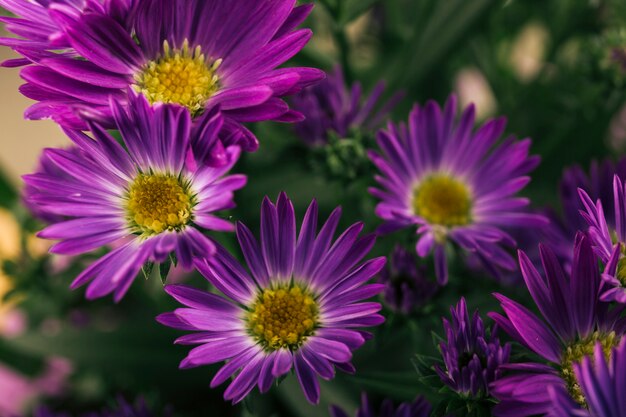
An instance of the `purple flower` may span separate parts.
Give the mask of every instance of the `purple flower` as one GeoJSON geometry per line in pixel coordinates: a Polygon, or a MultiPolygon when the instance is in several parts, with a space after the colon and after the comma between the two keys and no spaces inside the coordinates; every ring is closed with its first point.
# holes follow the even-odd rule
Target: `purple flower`
{"type": "Polygon", "coordinates": [[[294,125],[297,134],[307,145],[322,145],[328,143],[328,132],[333,132],[342,138],[347,137],[352,129],[372,130],[378,128],[396,104],[402,98],[403,94],[397,93],[382,106],[376,106],[385,88],[385,84],[382,80],[374,88],[368,100],[362,101],[362,85],[358,82],[352,85],[350,91],[346,85],[342,68],[337,65],[332,72],[327,75],[326,79],[316,85],[305,89],[295,96],[292,101],[294,109],[305,115],[305,120],[294,125]]]}
{"type": "Polygon", "coordinates": [[[540,263],[540,259],[537,242],[542,242],[551,248],[562,263],[566,272],[570,272],[573,255],[572,247],[576,234],[579,230],[588,230],[588,225],[579,212],[585,208],[579,196],[579,188],[585,189],[593,201],[598,200],[602,201],[609,227],[614,230],[613,190],[611,185],[615,174],[622,178],[626,178],[626,157],[615,163],[608,158],[600,162],[592,161],[588,173],[577,165],[567,168],[564,172],[559,185],[559,194],[563,217],[551,210],[545,210],[545,214],[550,220],[550,225],[540,228],[529,228],[517,230],[511,233],[518,244],[518,248],[524,251],[537,267],[540,263]]]}
{"type": "Polygon", "coordinates": [[[32,119],[53,118],[66,127],[85,129],[85,120],[97,121],[107,128],[114,127],[114,117],[108,105],[110,96],[123,106],[129,106],[128,89],[133,89],[147,98],[150,103],[174,103],[186,108],[193,117],[193,152],[205,153],[205,162],[215,166],[227,163],[228,157],[225,147],[236,143],[249,152],[259,145],[253,134],[239,123],[270,120],[288,122],[301,121],[302,114],[290,110],[281,97],[293,94],[324,77],[321,71],[309,68],[277,68],[301,50],[311,37],[311,30],[293,30],[309,15],[312,5],[294,6],[296,0],[233,0],[226,2],[219,0],[135,0],[126,22],[122,23],[108,13],[101,11],[78,13],[72,7],[55,7],[50,12],[56,22],[62,24],[64,36],[71,47],[63,53],[19,51],[35,63],[22,69],[21,75],[28,83],[22,87],[22,93],[38,102],[27,110],[26,117],[32,119]],[[224,115],[224,129],[218,140],[205,134],[213,109],[220,107],[224,115]]]}
{"type": "Polygon", "coordinates": [[[561,392],[551,390],[554,403],[554,410],[550,416],[557,417],[610,417],[626,415],[626,399],[623,395],[626,391],[626,381],[623,377],[626,373],[626,340],[623,340],[620,345],[609,353],[608,358],[605,350],[601,344],[597,343],[592,356],[585,356],[580,364],[574,364],[574,372],[582,392],[586,398],[587,410],[582,409],[567,396],[563,396],[561,392]]]}
{"type": "Polygon", "coordinates": [[[437,291],[439,287],[436,283],[428,279],[426,275],[426,268],[418,264],[418,260],[414,252],[410,252],[398,245],[394,249],[387,267],[382,270],[378,277],[378,281],[386,286],[383,293],[385,304],[394,311],[404,314],[409,314],[416,311],[427,303],[437,291]]]}
{"type": "Polygon", "coordinates": [[[580,215],[580,210],[584,209],[579,196],[579,188],[585,190],[592,201],[601,200],[610,226],[614,229],[614,199],[612,182],[615,175],[622,179],[626,179],[626,158],[622,158],[616,164],[608,158],[600,162],[592,161],[588,174],[579,166],[575,165],[565,170],[560,185],[560,194],[564,215],[565,224],[573,239],[578,230],[586,230],[588,225],[580,215]]]}
{"type": "MultiPolygon", "coordinates": [[[[428,417],[432,407],[424,397],[419,396],[411,403],[407,402],[401,403],[398,407],[394,407],[393,401],[389,399],[384,400],[378,412],[373,408],[368,399],[367,394],[363,393],[361,397],[361,406],[357,412],[355,417],[428,417]]],[[[349,417],[347,413],[336,406],[331,406],[330,411],[331,417],[349,417]]]]}
{"type": "Polygon", "coordinates": [[[609,221],[605,215],[602,201],[599,198],[595,204],[584,190],[578,189],[585,211],[581,211],[582,216],[587,222],[589,226],[588,232],[595,250],[601,260],[605,263],[617,262],[617,266],[613,274],[602,274],[606,286],[601,295],[602,301],[615,301],[626,304],[626,192],[625,185],[617,174],[613,181],[614,200],[614,217],[609,221]]]}
{"type": "MultiPolygon", "coordinates": [[[[153,413],[148,407],[143,398],[138,398],[134,405],[128,402],[123,398],[121,396],[118,400],[118,404],[116,407],[102,410],[103,411],[84,413],[80,415],[83,417],[154,417],[159,416],[163,417],[170,416],[171,412],[167,411],[160,413],[153,413]]],[[[71,413],[63,412],[53,411],[46,407],[40,407],[34,412],[34,417],[71,417],[71,413]]]]}
{"type": "Polygon", "coordinates": [[[496,329],[492,329],[491,334],[487,336],[481,317],[476,310],[470,320],[465,299],[461,298],[458,304],[450,309],[452,318],[452,323],[444,318],[443,323],[447,341],[441,343],[439,347],[445,364],[445,370],[436,364],[435,370],[441,379],[448,387],[462,395],[477,398],[487,397],[489,393],[489,385],[501,377],[502,371],[498,368],[509,361],[511,347],[508,343],[502,346],[496,336],[496,329]]]}
{"type": "Polygon", "coordinates": [[[31,63],[33,58],[43,58],[47,52],[55,50],[64,51],[63,55],[72,56],[71,46],[63,28],[63,22],[56,19],[54,10],[62,10],[66,13],[77,15],[89,12],[106,14],[122,24],[130,10],[130,0],[0,0],[0,6],[15,15],[15,17],[0,16],[0,21],[5,23],[5,29],[17,37],[5,38],[0,38],[0,45],[8,46],[31,59],[24,58],[5,60],[1,66],[10,67],[24,66],[31,63]]]}
{"type": "Polygon", "coordinates": [[[581,405],[585,405],[585,398],[575,377],[573,368],[584,356],[592,353],[596,343],[600,342],[606,350],[617,345],[624,331],[624,321],[619,318],[621,310],[609,310],[609,304],[598,301],[601,281],[597,258],[592,249],[589,238],[581,233],[576,238],[571,276],[566,275],[552,250],[540,245],[541,259],[544,267],[545,278],[541,276],[524,253],[519,253],[520,267],[528,289],[538,309],[544,317],[543,321],[522,305],[500,294],[495,294],[506,316],[490,312],[490,317],[514,339],[544,359],[547,363],[520,363],[505,365],[504,369],[515,372],[499,379],[491,387],[491,394],[501,401],[494,409],[495,416],[520,416],[543,415],[551,410],[550,389],[562,396],[568,396],[581,405]]]}
{"type": "Polygon", "coordinates": [[[418,255],[425,257],[434,249],[436,274],[440,283],[447,283],[446,242],[452,241],[478,256],[481,261],[510,270],[515,268],[514,260],[501,244],[513,245],[514,241],[502,228],[511,226],[534,227],[546,225],[548,221],[542,216],[528,213],[524,210],[530,201],[515,196],[529,181],[528,173],[537,166],[540,158],[528,156],[531,140],[518,141],[511,137],[502,142],[498,142],[506,124],[503,118],[488,122],[474,133],[474,106],[469,106],[456,122],[456,98],[452,95],[443,110],[434,102],[430,102],[423,108],[416,106],[410,115],[408,124],[393,125],[378,134],[378,143],[383,155],[371,151],[370,158],[383,175],[375,177],[382,189],[371,188],[370,192],[381,200],[376,209],[376,214],[385,221],[380,232],[388,232],[416,225],[419,238],[416,248],[418,255]]]}
{"type": "Polygon", "coordinates": [[[239,402],[257,385],[262,393],[269,391],[274,380],[294,369],[306,397],[312,403],[318,403],[320,391],[317,375],[328,380],[334,378],[335,368],[349,372],[354,371],[351,361],[353,350],[361,346],[370,335],[353,329],[379,325],[385,320],[378,312],[381,308],[379,303],[362,301],[379,293],[384,287],[380,284],[364,284],[384,267],[385,257],[361,262],[374,245],[375,235],[359,236],[364,224],[353,224],[333,243],[333,238],[341,212],[338,207],[317,234],[317,204],[313,201],[307,211],[298,237],[293,205],[283,192],[275,205],[266,197],[261,208],[261,244],[244,224],[237,224],[237,236],[249,268],[250,274],[223,248],[218,247],[218,256],[210,260],[198,259],[195,264],[198,270],[228,298],[180,285],[167,286],[166,291],[187,307],[159,316],[158,321],[167,326],[197,332],[177,339],[178,344],[200,344],[181,363],[181,369],[227,361],[211,382],[211,387],[216,387],[235,375],[224,394],[224,399],[239,402]]]}
{"type": "Polygon", "coordinates": [[[179,106],[158,105],[151,107],[143,97],[133,97],[127,114],[123,106],[113,100],[112,109],[125,146],[124,148],[99,125],[90,125],[96,141],[79,131],[65,131],[80,150],[46,149],[44,156],[59,172],[42,171],[25,177],[25,181],[32,190],[28,199],[42,211],[72,219],[51,225],[39,233],[42,238],[61,240],[50,249],[52,253],[71,255],[83,254],[108,245],[116,245],[115,249],[93,263],[78,276],[72,284],[73,289],[91,281],[86,293],[89,299],[105,296],[113,291],[116,302],[121,299],[146,262],[165,262],[173,251],[181,267],[192,267],[192,256],[211,256],[215,251],[214,244],[200,230],[232,231],[233,225],[212,213],[234,207],[233,192],[245,185],[246,177],[241,175],[222,177],[235,164],[240,151],[236,146],[227,150],[228,164],[220,168],[198,166],[188,159],[191,124],[189,113],[179,106]]]}

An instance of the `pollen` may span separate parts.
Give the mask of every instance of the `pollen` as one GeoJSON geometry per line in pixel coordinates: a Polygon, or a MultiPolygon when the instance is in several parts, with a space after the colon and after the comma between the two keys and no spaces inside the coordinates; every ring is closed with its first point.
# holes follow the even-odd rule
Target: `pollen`
{"type": "Polygon", "coordinates": [[[165,174],[139,174],[129,188],[127,199],[127,214],[132,227],[139,233],[145,235],[154,235],[166,231],[181,230],[191,220],[193,203],[193,198],[190,194],[188,188],[180,178],[165,174]]]}
{"type": "Polygon", "coordinates": [[[471,207],[472,205],[470,193],[466,185],[460,181],[447,175],[437,174],[426,178],[415,189],[413,195],[413,205],[414,213],[434,225],[448,227],[465,225],[471,222],[471,207]]]}
{"type": "Polygon", "coordinates": [[[166,40],[164,41],[162,54],[158,59],[148,62],[135,76],[135,82],[134,89],[145,96],[151,104],[159,102],[166,103],[174,103],[188,108],[194,115],[200,113],[204,108],[207,101],[219,89],[219,80],[216,72],[222,61],[221,59],[215,60],[210,64],[199,46],[191,50],[186,39],[180,49],[172,49],[166,40]]]}
{"type": "Polygon", "coordinates": [[[613,332],[608,333],[594,332],[591,336],[573,343],[566,348],[561,357],[561,375],[566,384],[569,393],[577,403],[586,408],[586,401],[584,395],[575,375],[573,368],[574,364],[580,363],[585,356],[590,356],[594,354],[594,349],[597,342],[601,343],[606,360],[609,360],[612,349],[619,344],[620,338],[613,332]]]}
{"type": "Polygon", "coordinates": [[[298,286],[284,286],[271,289],[266,289],[262,291],[248,313],[247,322],[249,332],[266,350],[273,351],[283,348],[293,350],[297,350],[307,338],[313,334],[318,324],[318,305],[312,295],[304,289],[298,286]]]}

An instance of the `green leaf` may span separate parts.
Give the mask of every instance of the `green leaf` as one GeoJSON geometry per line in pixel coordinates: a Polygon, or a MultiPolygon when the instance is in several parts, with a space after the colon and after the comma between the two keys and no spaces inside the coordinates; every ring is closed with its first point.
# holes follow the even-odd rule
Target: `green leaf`
{"type": "Polygon", "coordinates": [[[0,171],[0,206],[8,208],[13,206],[17,200],[18,194],[17,190],[13,183],[8,179],[4,172],[0,171]]]}
{"type": "Polygon", "coordinates": [[[159,264],[159,268],[158,270],[159,276],[163,285],[165,285],[167,280],[168,275],[170,271],[173,261],[172,257],[171,256],[163,262],[159,264]]]}
{"type": "Polygon", "coordinates": [[[152,274],[154,267],[155,264],[151,262],[148,262],[142,266],[142,270],[144,277],[146,280],[149,279],[152,274]]]}

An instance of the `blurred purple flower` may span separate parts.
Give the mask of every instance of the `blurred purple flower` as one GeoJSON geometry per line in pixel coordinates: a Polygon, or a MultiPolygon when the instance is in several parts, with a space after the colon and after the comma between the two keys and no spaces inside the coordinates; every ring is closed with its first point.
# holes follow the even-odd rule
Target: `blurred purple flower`
{"type": "MultiPolygon", "coordinates": [[[[129,403],[123,398],[119,396],[117,406],[99,411],[84,413],[80,414],[81,417],[167,417],[173,414],[168,410],[157,413],[150,410],[143,398],[137,399],[134,404],[129,403]]],[[[70,417],[73,415],[67,412],[53,411],[46,407],[40,407],[34,412],[34,417],[70,417]]]]}
{"type": "Polygon", "coordinates": [[[72,371],[72,366],[66,359],[54,357],[50,357],[46,363],[46,368],[41,375],[34,378],[29,378],[0,363],[0,416],[21,416],[24,410],[29,404],[43,396],[57,396],[64,392],[68,378],[72,371]]]}
{"type": "Polygon", "coordinates": [[[394,249],[386,268],[381,271],[378,277],[378,281],[386,286],[383,293],[385,304],[394,311],[404,314],[409,314],[416,311],[425,305],[434,295],[438,291],[439,287],[437,283],[427,278],[426,268],[418,264],[419,261],[414,252],[408,251],[398,245],[394,249]]]}
{"type": "MultiPolygon", "coordinates": [[[[356,413],[356,417],[428,417],[432,407],[425,398],[419,396],[412,402],[403,402],[398,407],[394,407],[393,401],[389,399],[385,399],[377,412],[369,402],[366,392],[361,395],[361,406],[356,413]]],[[[337,406],[331,406],[330,411],[331,417],[349,417],[348,414],[337,406]]]]}
{"type": "Polygon", "coordinates": [[[336,66],[332,72],[327,74],[327,78],[314,86],[305,89],[292,98],[293,108],[305,115],[305,120],[293,125],[297,134],[307,145],[322,145],[328,143],[328,133],[332,132],[343,138],[349,136],[352,129],[371,130],[378,128],[382,124],[389,113],[402,98],[404,93],[396,93],[383,105],[377,105],[385,89],[385,81],[380,81],[375,87],[367,100],[363,101],[361,84],[357,81],[349,90],[344,79],[343,71],[340,66],[336,66]]]}

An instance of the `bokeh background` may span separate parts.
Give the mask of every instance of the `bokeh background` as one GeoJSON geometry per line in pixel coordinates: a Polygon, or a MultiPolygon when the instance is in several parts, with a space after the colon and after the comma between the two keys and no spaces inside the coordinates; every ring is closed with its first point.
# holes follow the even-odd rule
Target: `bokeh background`
{"type": "MultiPolygon", "coordinates": [[[[375,401],[385,396],[407,401],[424,391],[412,363],[416,354],[437,354],[430,332],[441,333],[441,316],[464,294],[470,307],[486,313],[497,307],[489,293],[496,290],[521,298],[528,296],[523,288],[499,283],[476,272],[452,268],[449,286],[417,314],[407,317],[386,312],[389,321],[376,332],[376,337],[356,354],[357,376],[340,375],[330,383],[323,383],[321,406],[308,406],[292,375],[266,396],[255,395],[235,408],[221,400],[221,389],[211,390],[208,385],[216,367],[179,371],[176,367],[187,349],[171,345],[178,333],[157,324],[153,317],[175,306],[163,293],[159,279],[137,280],[128,296],[117,306],[110,299],[86,302],[81,290],[70,292],[67,286],[86,260],[46,256],[46,244],[33,235],[40,226],[19,202],[20,176],[33,170],[43,147],[68,145],[59,128],[49,121],[24,121],[21,114],[30,102],[19,94],[19,70],[3,68],[0,74],[0,256],[3,262],[0,284],[0,335],[0,417],[15,415],[42,403],[79,412],[113,402],[118,394],[130,399],[142,396],[156,408],[170,406],[181,416],[327,416],[329,403],[355,410],[361,391],[369,391],[375,401]]],[[[316,0],[316,9],[305,25],[314,29],[313,41],[292,62],[329,70],[341,64],[348,82],[360,81],[368,92],[379,79],[387,81],[387,97],[400,89],[406,94],[390,118],[404,121],[413,103],[433,99],[441,103],[454,91],[462,104],[476,103],[480,120],[499,115],[508,116],[507,132],[533,139],[532,151],[543,158],[526,192],[537,209],[548,206],[559,212],[558,183],[564,168],[578,163],[586,170],[593,158],[618,157],[626,147],[626,3],[622,0],[316,0]]],[[[346,161],[331,157],[337,149],[311,149],[300,140],[289,125],[259,124],[251,127],[262,142],[259,152],[244,156],[234,170],[249,175],[249,185],[235,196],[239,206],[229,214],[257,230],[261,198],[287,191],[301,217],[312,197],[319,200],[323,217],[339,204],[344,207],[343,227],[362,219],[370,232],[380,223],[373,213],[375,202],[365,189],[373,184],[372,169],[363,160],[353,175],[346,161]]],[[[395,244],[412,240],[409,232],[380,239],[374,253],[388,255],[395,244]]],[[[207,285],[200,277],[178,271],[171,280],[186,280],[198,286],[207,285]]],[[[222,243],[237,254],[233,236],[219,236],[222,243]]],[[[0,48],[1,60],[14,56],[8,48],[0,48]]]]}

